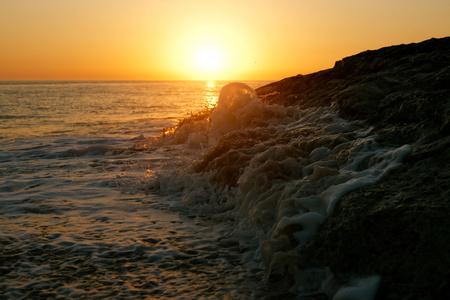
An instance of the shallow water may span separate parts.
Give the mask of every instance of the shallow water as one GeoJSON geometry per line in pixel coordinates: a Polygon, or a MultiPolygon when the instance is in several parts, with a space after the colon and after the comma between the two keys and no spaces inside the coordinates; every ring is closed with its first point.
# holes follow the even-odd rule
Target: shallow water
{"type": "Polygon", "coordinates": [[[190,113],[190,108],[201,110],[217,98],[220,87],[203,82],[184,83],[11,83],[0,85],[2,111],[1,115],[2,139],[0,157],[0,218],[1,276],[0,289],[3,299],[34,298],[180,298],[191,299],[216,297],[253,298],[264,287],[261,283],[261,269],[249,275],[248,267],[242,264],[242,250],[234,239],[227,240],[235,224],[232,219],[214,217],[213,211],[206,212],[185,206],[176,194],[166,195],[143,190],[143,183],[159,169],[164,169],[167,162],[182,157],[187,150],[182,147],[164,147],[150,152],[130,151],[136,140],[161,134],[163,126],[171,126],[190,113]]]}
{"type": "Polygon", "coordinates": [[[379,281],[377,276],[336,285],[335,275],[326,270],[301,269],[298,251],[332,212],[342,195],[360,187],[375,183],[391,170],[399,166],[411,149],[408,145],[395,149],[386,149],[377,144],[363,121],[348,121],[340,118],[335,107],[303,109],[265,104],[260,101],[252,89],[242,84],[229,86],[218,98],[222,84],[190,83],[157,83],[26,83],[0,85],[4,95],[22,95],[15,100],[2,98],[2,127],[4,131],[0,155],[1,276],[0,291],[7,298],[168,298],[271,299],[326,294],[331,298],[355,289],[370,300],[379,281]],[[191,114],[185,107],[208,108],[220,101],[210,118],[196,115],[159,139],[164,128],[191,114]],[[15,107],[11,104],[40,106],[41,110],[15,107]]]}

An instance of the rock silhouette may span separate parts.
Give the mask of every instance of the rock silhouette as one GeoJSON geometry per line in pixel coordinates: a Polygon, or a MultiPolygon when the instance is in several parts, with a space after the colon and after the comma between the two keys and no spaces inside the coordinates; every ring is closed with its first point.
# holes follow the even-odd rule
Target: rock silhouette
{"type": "Polygon", "coordinates": [[[359,189],[344,196],[337,205],[334,214],[324,222],[315,235],[300,249],[300,255],[305,263],[312,267],[330,266],[332,270],[359,275],[380,274],[382,279],[376,299],[444,299],[450,295],[450,255],[450,116],[450,37],[412,44],[387,47],[373,51],[366,51],[337,62],[333,68],[312,74],[290,77],[255,90],[267,103],[287,106],[298,105],[302,108],[336,105],[340,116],[352,120],[364,120],[368,126],[373,126],[375,140],[383,145],[397,147],[404,144],[412,145],[413,151],[400,168],[392,172],[377,184],[359,189]]]}

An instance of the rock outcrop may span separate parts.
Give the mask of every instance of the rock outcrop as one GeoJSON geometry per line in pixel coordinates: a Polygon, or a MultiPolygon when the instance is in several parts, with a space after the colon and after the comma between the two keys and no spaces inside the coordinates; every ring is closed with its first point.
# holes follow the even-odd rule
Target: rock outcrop
{"type": "Polygon", "coordinates": [[[446,299],[450,294],[450,169],[450,37],[439,39],[432,39],[420,43],[388,47],[373,51],[367,51],[336,62],[334,68],[307,75],[300,75],[267,85],[256,90],[260,97],[268,103],[287,106],[298,105],[302,108],[336,105],[342,118],[353,120],[366,120],[367,125],[374,127],[375,138],[378,143],[393,147],[408,144],[412,145],[413,151],[400,168],[392,172],[375,185],[362,188],[345,195],[337,205],[332,216],[322,224],[316,235],[303,246],[300,253],[303,260],[312,267],[329,266],[334,271],[358,274],[379,274],[382,278],[377,299],[446,299]]]}

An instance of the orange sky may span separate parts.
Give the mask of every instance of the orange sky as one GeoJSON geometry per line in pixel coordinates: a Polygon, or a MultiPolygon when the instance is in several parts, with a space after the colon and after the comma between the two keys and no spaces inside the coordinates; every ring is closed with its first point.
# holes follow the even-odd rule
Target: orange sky
{"type": "Polygon", "coordinates": [[[211,79],[234,80],[275,80],[299,74],[305,74],[332,67],[335,61],[368,49],[374,49],[395,44],[418,42],[434,37],[450,36],[450,0],[379,0],[375,1],[357,0],[260,0],[256,1],[240,0],[215,1],[207,0],[0,0],[0,80],[207,80],[211,79]],[[213,49],[214,55],[202,62],[206,48],[213,49]],[[214,67],[204,66],[209,61],[214,67]]]}

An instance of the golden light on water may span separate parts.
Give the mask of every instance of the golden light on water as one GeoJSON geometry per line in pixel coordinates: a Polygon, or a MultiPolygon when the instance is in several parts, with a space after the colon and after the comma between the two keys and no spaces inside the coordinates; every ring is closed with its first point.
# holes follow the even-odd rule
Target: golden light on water
{"type": "MultiPolygon", "coordinates": [[[[206,118],[209,118],[211,111],[217,107],[219,95],[219,91],[216,89],[218,88],[216,82],[212,80],[208,80],[210,81],[206,81],[203,92],[203,97],[204,109],[195,114],[191,113],[190,118],[185,119],[176,125],[172,127],[167,127],[163,128],[163,137],[172,135],[186,122],[193,124],[206,118]]],[[[141,147],[145,147],[147,145],[140,145],[141,147]]]]}
{"type": "Polygon", "coordinates": [[[204,99],[205,105],[208,110],[212,109],[216,107],[218,102],[218,95],[216,91],[216,86],[215,81],[214,81],[211,80],[206,82],[204,99]]]}

